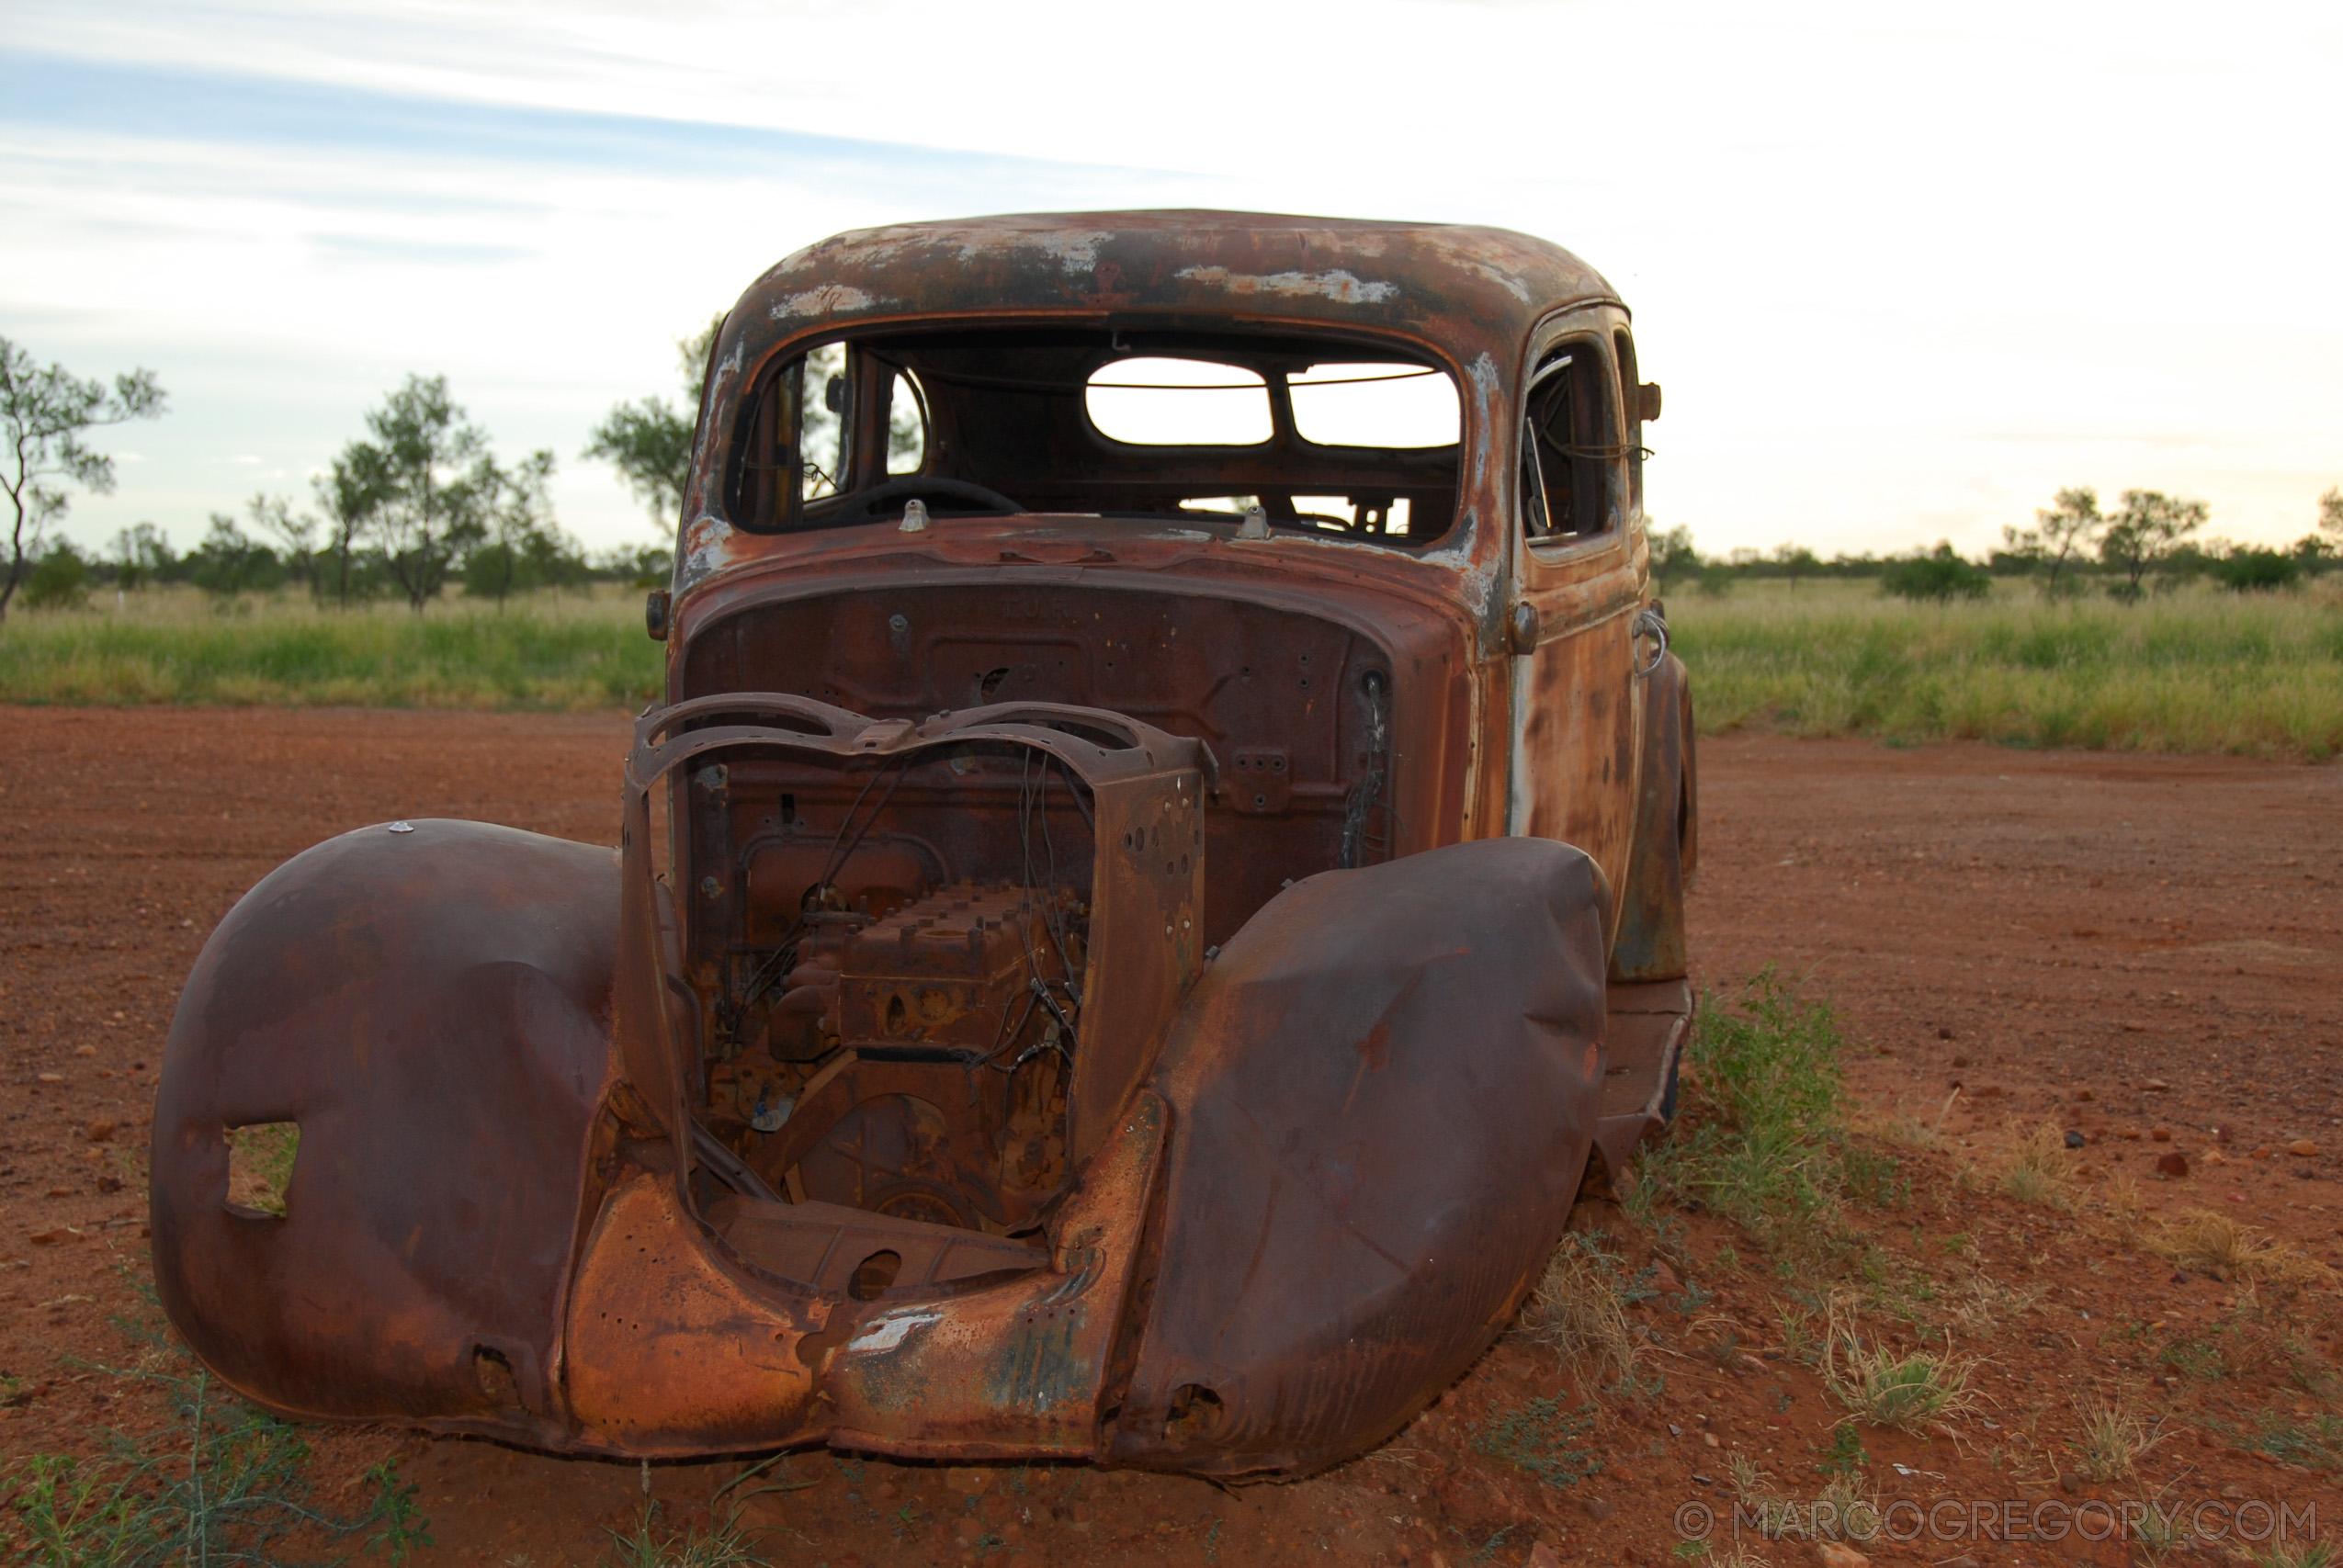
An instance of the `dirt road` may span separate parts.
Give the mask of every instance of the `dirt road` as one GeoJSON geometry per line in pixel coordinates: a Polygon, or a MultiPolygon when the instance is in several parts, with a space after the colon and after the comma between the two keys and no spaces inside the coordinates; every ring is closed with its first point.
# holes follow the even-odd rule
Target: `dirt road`
{"type": "MultiPolygon", "coordinates": [[[[2151,1212],[2214,1207],[2343,1264],[2343,770],[2235,761],[1732,739],[1705,745],[1695,954],[1719,991],[1769,964],[1833,998],[1857,1043],[1848,1078],[1882,1129],[1899,1114],[1941,1132],[1932,1148],[1879,1141],[1900,1162],[1909,1195],[1878,1213],[1866,1261],[1923,1300],[1964,1292],[1981,1406],[1936,1438],[1861,1429],[1869,1484],[1889,1498],[1959,1502],[1955,1534],[1866,1547],[1876,1561],[2045,1562],[2113,1548],[1986,1540],[1973,1504],[2135,1497],[2320,1502],[2326,1534],[2343,1532],[2343,1417],[2333,1291],[2261,1292],[2117,1245],[2087,1199],[2071,1213],[2009,1201],[1990,1177],[2011,1128],[2049,1121],[2079,1133],[2082,1192],[2136,1175],[2151,1212]],[[2084,1480],[2076,1446],[2085,1415],[2117,1401],[2168,1434],[2122,1483],[2084,1480]],[[2156,1159],[2178,1151],[2190,1176],[2155,1180],[2156,1159]]],[[[108,1427],[164,1440],[164,1412],[135,1384],[94,1369],[127,1354],[116,1315],[141,1316],[144,1114],[175,992],[211,922],[276,863],[334,831],[397,817],[471,816],[603,843],[615,838],[622,718],[338,712],[0,710],[0,1455],[90,1451],[108,1427]]],[[[1307,1483],[1223,1492],[1200,1483],[1050,1467],[975,1471],[802,1455],[747,1517],[775,1562],[833,1564],[976,1561],[1253,1562],[1320,1556],[1439,1563],[1669,1560],[1688,1503],[1729,1515],[1733,1453],[1810,1496],[1844,1411],[1784,1340],[1798,1290],[1711,1216],[1692,1214],[1665,1259],[1609,1204],[1590,1204],[1586,1223],[1609,1228],[1658,1284],[1633,1311],[1665,1387],[1645,1400],[1591,1402],[1550,1352],[1512,1337],[1387,1450],[1307,1483]],[[1515,1441],[1534,1416],[1601,1465],[1568,1484],[1545,1484],[1515,1441]]],[[[640,1515],[646,1482],[669,1527],[703,1517],[731,1465],[627,1466],[549,1460],[483,1444],[359,1428],[320,1432],[311,1470],[330,1491],[394,1452],[416,1481],[436,1544],[420,1560],[538,1567],[594,1561],[640,1515]]]]}

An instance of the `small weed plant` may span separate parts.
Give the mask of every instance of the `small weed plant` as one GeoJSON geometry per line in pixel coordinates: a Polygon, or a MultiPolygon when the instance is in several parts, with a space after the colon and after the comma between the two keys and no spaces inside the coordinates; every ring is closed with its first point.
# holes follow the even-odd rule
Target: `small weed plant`
{"type": "MultiPolygon", "coordinates": [[[[1811,1224],[1846,1187],[1840,1068],[1841,1033],[1828,1004],[1804,999],[1769,966],[1749,981],[1731,1009],[1707,998],[1691,1040],[1688,1057],[1705,1100],[1716,1111],[1653,1162],[1655,1178],[1680,1193],[1698,1196],[1764,1242],[1781,1242],[1811,1224]]],[[[1892,1161],[1878,1156],[1862,1169],[1862,1185],[1873,1194],[1891,1190],[1896,1179],[1892,1161]]]]}
{"type": "Polygon", "coordinates": [[[416,1487],[400,1484],[395,1461],[386,1461],[367,1473],[375,1499],[357,1518],[337,1517],[313,1506],[305,1470],[310,1451],[296,1428],[236,1400],[200,1371],[165,1379],[176,1416],[171,1446],[142,1446],[117,1438],[110,1458],[91,1461],[40,1452],[25,1458],[9,1472],[0,1501],[15,1512],[20,1560],[51,1568],[195,1568],[209,1564],[281,1566],[311,1560],[279,1553],[321,1542],[344,1543],[338,1562],[366,1548],[399,1563],[431,1539],[413,1502],[416,1487]]]}
{"type": "Polygon", "coordinates": [[[1477,1433],[1472,1442],[1478,1452],[1511,1465],[1555,1488],[1569,1488],[1602,1470],[1602,1462],[1583,1441],[1592,1430],[1596,1413],[1590,1404],[1564,1412],[1556,1397],[1540,1397],[1528,1400],[1488,1423],[1477,1433]]]}
{"type": "Polygon", "coordinates": [[[1873,1425],[1918,1433],[1939,1427],[1945,1419],[1973,1408],[1976,1397],[1967,1385],[1975,1362],[1930,1350],[1900,1350],[1858,1334],[1851,1310],[1834,1310],[1825,1341],[1821,1370],[1826,1386],[1854,1416],[1873,1425]]]}
{"type": "Polygon", "coordinates": [[[705,1530],[695,1525],[680,1530],[662,1530],[658,1524],[659,1506],[654,1501],[647,1505],[631,1532],[611,1531],[612,1547],[603,1559],[605,1568],[741,1568],[764,1562],[748,1545],[733,1522],[712,1522],[705,1530]]]}

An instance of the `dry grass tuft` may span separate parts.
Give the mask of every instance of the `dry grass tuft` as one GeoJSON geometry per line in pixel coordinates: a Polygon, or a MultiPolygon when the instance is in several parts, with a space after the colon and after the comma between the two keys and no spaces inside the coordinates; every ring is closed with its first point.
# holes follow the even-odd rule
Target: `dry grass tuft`
{"type": "Polygon", "coordinates": [[[2071,1207],[2074,1179],[2061,1127],[2045,1122],[2019,1138],[2003,1157],[2000,1188],[2005,1194],[2017,1201],[2065,1210],[2071,1207]]]}
{"type": "Polygon", "coordinates": [[[2146,1239],[2146,1204],[2134,1178],[2125,1173],[2109,1183],[2103,1202],[2112,1237],[2126,1250],[2138,1250],[2146,1239]]]}
{"type": "Polygon", "coordinates": [[[2081,1435],[2075,1446],[2082,1460],[2087,1475],[2094,1482],[2106,1483],[2127,1479],[2134,1473],[2139,1458],[2164,1439],[2165,1433],[2151,1430],[2137,1415],[2119,1405],[2099,1409],[2087,1416],[2081,1435]]]}
{"type": "Polygon", "coordinates": [[[2266,1237],[2266,1234],[2221,1213],[2192,1209],[2151,1242],[2152,1249],[2183,1268],[2223,1272],[2249,1280],[2305,1282],[2333,1280],[2335,1271],[2314,1258],[2266,1237]]]}
{"type": "Polygon", "coordinates": [[[1856,1416],[1872,1424],[1916,1433],[1940,1428],[1946,1418],[1968,1413],[1977,1401],[1968,1383],[1975,1361],[1927,1350],[1898,1350],[1875,1338],[1866,1342],[1857,1330],[1851,1307],[1833,1303],[1820,1369],[1827,1387],[1856,1416]]]}
{"type": "Polygon", "coordinates": [[[2039,1288],[2006,1286],[1979,1269],[1952,1299],[1948,1311],[1949,1319],[1975,1339],[1988,1337],[1999,1331],[2005,1322],[2038,1306],[2043,1293],[2039,1288]]]}
{"type": "Polygon", "coordinates": [[[1625,1271],[1620,1258],[1604,1249],[1594,1236],[1582,1233],[1566,1234],[1522,1313],[1522,1326],[1528,1338],[1550,1347],[1566,1361],[1587,1358],[1609,1372],[1610,1382],[1633,1386],[1637,1362],[1637,1347],[1621,1302],[1625,1271]]]}

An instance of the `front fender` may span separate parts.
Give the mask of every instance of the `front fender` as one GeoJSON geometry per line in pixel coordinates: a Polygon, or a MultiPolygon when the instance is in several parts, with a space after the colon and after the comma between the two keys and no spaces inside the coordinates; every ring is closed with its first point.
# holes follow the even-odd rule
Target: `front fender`
{"type": "Polygon", "coordinates": [[[150,1201],[157,1290],[170,1317],[202,1360],[240,1392],[282,1413],[396,1420],[557,1439],[562,1418],[555,1359],[590,1135],[613,1070],[611,1013],[620,867],[614,851],[480,823],[419,819],[407,833],[373,826],[322,843],[279,867],[236,905],[207,941],[180,999],[166,1043],[153,1126],[150,1201]],[[286,1121],[300,1125],[300,1145],[280,1219],[230,1205],[228,1128],[286,1121]]]}
{"type": "Polygon", "coordinates": [[[1380,1442],[1464,1372],[1508,1323],[1561,1235],[1586,1161],[1602,1086],[1606,896],[1598,869],[1580,851],[1549,840],[1498,839],[1449,846],[1367,869],[1325,873],[1290,886],[1243,927],[1197,984],[1167,1043],[1156,1085],[1173,1111],[1160,1245],[1145,1325],[1111,1448],[1117,1460],[1215,1474],[1316,1470],[1380,1442]]]}

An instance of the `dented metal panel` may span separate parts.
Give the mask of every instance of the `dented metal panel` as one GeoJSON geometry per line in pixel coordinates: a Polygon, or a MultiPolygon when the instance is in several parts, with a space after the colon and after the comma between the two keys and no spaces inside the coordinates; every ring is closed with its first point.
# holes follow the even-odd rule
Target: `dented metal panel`
{"type": "Polygon", "coordinates": [[[713,351],[663,634],[669,700],[638,720],[617,853],[470,823],[364,829],[298,856],[243,899],[206,944],[175,1021],[157,1110],[152,1202],[163,1301],[198,1354],[245,1394],[285,1413],[489,1434],[552,1450],[652,1457],[821,1442],[930,1459],[1080,1458],[1234,1477],[1321,1468],[1381,1440],[1501,1333],[1557,1235],[1584,1172],[1602,1180],[1665,1116],[1687,1018],[1682,902],[1697,844],[1689,694],[1650,593],[1641,504],[1641,411],[1624,309],[1600,276],[1554,245],[1498,231],[1175,211],[986,219],[848,233],[785,259],[742,296],[713,351]],[[1255,451],[1116,446],[1075,415],[1081,374],[1148,344],[1262,367],[1275,434],[1255,451]],[[1294,434],[1291,373],[1387,360],[1454,380],[1462,424],[1454,450],[1319,447],[1294,434]],[[226,1130],[277,1120],[302,1125],[285,1216],[228,1202],[226,1130]],[[884,390],[924,398],[920,474],[894,475],[884,390]],[[807,502],[808,408],[836,413],[841,488],[807,502]],[[1016,437],[1037,505],[998,491],[967,441],[1016,437]],[[1247,512],[1199,526],[1187,497],[1243,502],[1247,512]],[[806,378],[815,344],[846,366],[825,388],[806,378]]]}

